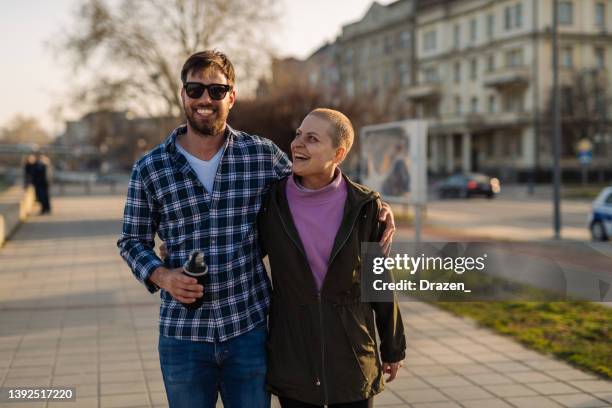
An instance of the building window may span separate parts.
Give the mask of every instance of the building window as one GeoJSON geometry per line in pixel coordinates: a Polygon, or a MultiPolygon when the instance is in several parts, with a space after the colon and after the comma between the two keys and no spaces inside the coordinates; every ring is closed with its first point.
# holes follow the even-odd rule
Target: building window
{"type": "Polygon", "coordinates": [[[345,57],[345,62],[347,65],[351,65],[353,61],[353,50],[350,48],[346,50],[345,57]]]}
{"type": "Polygon", "coordinates": [[[476,80],[477,78],[478,64],[478,60],[475,58],[471,60],[470,67],[470,77],[472,80],[476,80]]]}
{"type": "Polygon", "coordinates": [[[462,114],[462,102],[461,97],[457,96],[455,98],[455,114],[458,115],[458,116],[462,114]]]}
{"type": "Polygon", "coordinates": [[[561,65],[566,68],[572,68],[574,64],[573,61],[573,47],[563,47],[561,50],[561,65]]]}
{"type": "Polygon", "coordinates": [[[425,68],[423,71],[423,77],[424,83],[435,83],[439,81],[439,78],[437,69],[433,67],[428,67],[430,68],[425,68]]]}
{"type": "Polygon", "coordinates": [[[384,50],[384,54],[387,55],[391,53],[392,49],[392,38],[389,36],[385,36],[384,39],[384,46],[383,44],[384,50]]]}
{"type": "Polygon", "coordinates": [[[596,67],[599,69],[605,69],[605,49],[602,47],[599,47],[595,48],[595,55],[596,67]]]}
{"type": "Polygon", "coordinates": [[[410,31],[406,30],[405,30],[400,33],[400,47],[403,49],[407,49],[411,47],[411,41],[412,37],[410,31]]]}
{"type": "Polygon", "coordinates": [[[424,35],[424,50],[427,51],[436,50],[437,34],[436,30],[432,30],[427,32],[424,35]]]}
{"type": "Polygon", "coordinates": [[[487,17],[487,34],[489,39],[493,38],[495,34],[495,15],[490,13],[487,17]]]}
{"type": "Polygon", "coordinates": [[[345,85],[345,90],[348,97],[353,97],[355,93],[354,86],[354,82],[352,78],[350,78],[346,80],[345,85]]]}
{"type": "Polygon", "coordinates": [[[470,22],[470,41],[473,43],[475,43],[477,39],[477,21],[476,19],[472,19],[470,22]]]}
{"type": "Polygon", "coordinates": [[[479,109],[479,102],[477,97],[472,97],[471,100],[471,113],[476,114],[474,113],[478,113],[479,109]]]}
{"type": "Polygon", "coordinates": [[[506,111],[509,112],[515,112],[515,113],[524,111],[524,93],[520,92],[514,92],[507,95],[506,100],[506,111]]]}
{"type": "Polygon", "coordinates": [[[510,30],[522,27],[523,23],[523,11],[522,2],[512,6],[507,6],[505,9],[505,29],[510,30]]]}
{"type": "Polygon", "coordinates": [[[410,85],[411,84],[410,73],[409,65],[407,62],[403,62],[399,64],[399,70],[400,84],[404,86],[410,85]]]}
{"type": "Polygon", "coordinates": [[[489,113],[495,113],[497,109],[496,106],[496,100],[495,95],[490,95],[488,99],[489,101],[488,109],[489,113]]]}
{"type": "Polygon", "coordinates": [[[495,71],[495,56],[496,55],[492,54],[487,57],[487,72],[491,73],[495,71]]]}
{"type": "Polygon", "coordinates": [[[523,66],[523,50],[521,49],[514,49],[506,52],[506,67],[518,67],[523,66]]]}
{"type": "Polygon", "coordinates": [[[606,12],[606,8],[605,3],[596,3],[595,8],[595,23],[598,28],[605,28],[606,12]]]}
{"type": "Polygon", "coordinates": [[[460,48],[461,42],[461,28],[460,24],[455,24],[453,31],[453,42],[454,46],[456,49],[460,48]]]}
{"type": "Polygon", "coordinates": [[[523,8],[522,3],[518,3],[515,7],[515,24],[516,28],[521,28],[523,25],[523,8]]]}
{"type": "Polygon", "coordinates": [[[574,6],[572,1],[559,1],[559,7],[558,11],[559,15],[559,24],[564,25],[573,25],[574,6]]]}
{"type": "Polygon", "coordinates": [[[461,64],[460,62],[456,62],[454,65],[454,77],[455,83],[459,83],[461,80],[461,64]]]}

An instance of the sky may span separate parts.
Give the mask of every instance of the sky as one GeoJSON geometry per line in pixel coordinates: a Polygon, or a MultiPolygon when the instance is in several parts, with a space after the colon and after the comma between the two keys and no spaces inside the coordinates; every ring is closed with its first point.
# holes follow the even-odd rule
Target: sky
{"type": "MultiPolygon", "coordinates": [[[[51,107],[58,102],[74,82],[74,74],[68,65],[54,54],[49,44],[72,20],[71,16],[80,0],[0,0],[0,111],[0,128],[17,114],[36,117],[53,136],[63,131],[63,122],[52,118],[51,107]]],[[[279,0],[282,14],[280,27],[272,32],[272,41],[281,56],[291,56],[305,58],[327,41],[333,41],[340,32],[342,25],[359,20],[371,6],[373,0],[279,0]]],[[[380,4],[388,4],[391,0],[381,0],[380,4]]]]}

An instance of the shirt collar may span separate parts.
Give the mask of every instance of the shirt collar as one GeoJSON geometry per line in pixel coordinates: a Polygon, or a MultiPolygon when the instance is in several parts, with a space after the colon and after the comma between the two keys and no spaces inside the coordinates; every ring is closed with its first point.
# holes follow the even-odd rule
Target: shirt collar
{"type": "MultiPolygon", "coordinates": [[[[176,140],[178,136],[187,133],[187,126],[188,125],[184,124],[174,129],[166,139],[164,143],[165,149],[168,153],[175,157],[178,153],[176,146],[176,140]]],[[[225,136],[226,141],[223,148],[233,141],[236,131],[227,124],[226,123],[225,136]]]]}

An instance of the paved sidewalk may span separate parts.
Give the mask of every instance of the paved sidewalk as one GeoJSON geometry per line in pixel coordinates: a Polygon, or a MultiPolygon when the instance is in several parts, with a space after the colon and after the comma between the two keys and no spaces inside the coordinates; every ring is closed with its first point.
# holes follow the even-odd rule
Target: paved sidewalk
{"type": "MultiPolygon", "coordinates": [[[[147,292],[133,277],[119,256],[115,245],[120,229],[123,196],[72,196],[55,198],[53,216],[33,216],[0,251],[0,386],[77,386],[76,403],[0,404],[0,407],[36,407],[55,406],[104,408],[109,407],[167,407],[156,348],[158,299],[147,292]]],[[[376,406],[493,408],[500,407],[612,407],[612,382],[604,381],[553,359],[525,349],[512,341],[475,326],[471,321],[460,319],[423,303],[403,303],[402,307],[408,336],[409,350],[405,368],[398,379],[376,399],[376,406]]]]}

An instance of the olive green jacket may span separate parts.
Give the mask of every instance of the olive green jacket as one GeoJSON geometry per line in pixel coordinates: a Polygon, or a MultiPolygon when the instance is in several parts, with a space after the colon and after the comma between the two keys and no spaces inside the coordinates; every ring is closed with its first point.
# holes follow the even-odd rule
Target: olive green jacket
{"type": "Polygon", "coordinates": [[[380,202],[378,194],[345,178],[348,191],[342,222],[334,242],[326,277],[319,293],[296,228],[292,219],[285,192],[286,178],[273,185],[261,208],[258,224],[262,250],[269,255],[273,285],[269,327],[267,380],[270,391],[277,395],[318,405],[351,402],[370,398],[384,389],[384,383],[380,360],[391,363],[403,360],[406,346],[402,321],[397,303],[361,303],[361,242],[378,242],[382,233],[378,217],[380,202]],[[377,346],[375,324],[381,340],[380,351],[377,346]]]}

